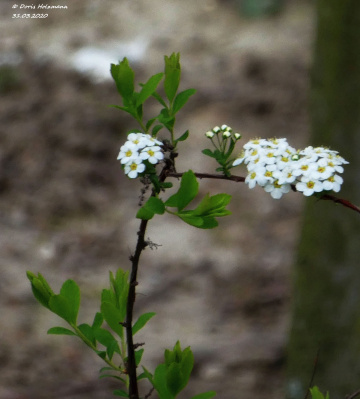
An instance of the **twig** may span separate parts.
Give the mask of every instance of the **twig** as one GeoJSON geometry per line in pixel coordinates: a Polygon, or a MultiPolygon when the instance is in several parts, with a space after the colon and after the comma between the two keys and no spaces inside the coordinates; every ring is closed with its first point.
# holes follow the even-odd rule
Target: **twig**
{"type": "MultiPolygon", "coordinates": [[[[229,176],[215,174],[200,173],[194,172],[195,176],[201,179],[203,178],[227,180],[237,182],[245,182],[245,177],[233,175],[229,176]]],[[[318,199],[325,200],[329,200],[335,203],[340,204],[360,214],[360,208],[349,201],[345,199],[338,198],[335,196],[328,194],[324,194],[318,199]]],[[[173,177],[180,178],[184,173],[169,173],[168,176],[173,177]]],[[[297,192],[295,185],[292,184],[291,187],[293,191],[297,192]]]]}
{"type": "MultiPolygon", "coordinates": [[[[141,220],[140,226],[137,234],[138,236],[135,252],[130,258],[132,264],[129,285],[129,290],[127,300],[126,320],[125,323],[127,342],[127,352],[128,356],[127,363],[127,371],[129,378],[129,399],[139,399],[139,395],[138,388],[136,368],[135,351],[135,346],[133,342],[132,323],[133,315],[133,311],[136,295],[137,275],[140,257],[142,252],[148,244],[145,239],[145,236],[148,220],[141,220]]],[[[165,165],[159,175],[159,181],[164,182],[170,171],[174,169],[174,159],[177,154],[171,151],[170,159],[166,160],[165,165]]],[[[157,195],[153,189],[152,196],[157,195]]]]}
{"type": "Polygon", "coordinates": [[[353,399],[360,394],[360,390],[357,391],[351,394],[346,396],[345,399],[353,399]]]}
{"type": "Polygon", "coordinates": [[[146,220],[141,220],[140,227],[138,233],[138,239],[134,255],[131,258],[132,264],[127,302],[126,322],[127,350],[128,354],[127,365],[127,370],[129,377],[129,399],[139,399],[136,369],[135,353],[135,349],[133,341],[132,326],[133,309],[134,305],[136,292],[135,293],[137,282],[137,274],[140,256],[144,248],[146,247],[145,234],[148,221],[146,220]]]}

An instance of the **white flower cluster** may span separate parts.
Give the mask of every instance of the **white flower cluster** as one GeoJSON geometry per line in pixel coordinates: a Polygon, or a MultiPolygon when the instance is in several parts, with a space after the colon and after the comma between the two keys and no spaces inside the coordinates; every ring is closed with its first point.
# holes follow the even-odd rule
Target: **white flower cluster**
{"type": "Polygon", "coordinates": [[[243,154],[233,162],[233,167],[244,162],[247,166],[248,174],[245,181],[250,188],[254,188],[257,184],[269,192],[273,198],[277,199],[281,198],[283,194],[289,192],[292,184],[295,185],[297,191],[303,192],[304,196],[311,196],[315,192],[328,191],[332,190],[336,192],[340,191],[343,180],[337,173],[342,173],[343,169],[342,164],[349,164],[345,159],[338,155],[338,152],[322,147],[308,147],[303,150],[297,151],[287,143],[286,139],[257,139],[249,141],[243,148],[243,154]]]}
{"type": "Polygon", "coordinates": [[[163,143],[149,135],[144,133],[130,133],[125,144],[121,146],[119,154],[117,158],[124,167],[125,174],[130,178],[135,178],[146,170],[146,161],[154,165],[164,158],[164,155],[161,147],[163,143]]]}

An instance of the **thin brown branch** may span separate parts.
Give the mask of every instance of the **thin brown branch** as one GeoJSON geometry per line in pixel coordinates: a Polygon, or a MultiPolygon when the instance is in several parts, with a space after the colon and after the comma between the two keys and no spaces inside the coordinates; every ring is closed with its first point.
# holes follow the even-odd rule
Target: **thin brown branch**
{"type": "Polygon", "coordinates": [[[349,395],[347,395],[345,399],[353,399],[360,394],[360,390],[357,390],[357,391],[349,395]]]}
{"type": "MultiPolygon", "coordinates": [[[[325,200],[329,200],[335,203],[339,204],[352,210],[360,214],[360,208],[349,201],[329,194],[324,194],[318,199],[325,200]]],[[[194,172],[195,176],[201,179],[203,178],[216,179],[227,180],[237,182],[245,182],[245,178],[241,176],[232,175],[228,177],[229,176],[214,174],[200,173],[194,172]]],[[[184,173],[169,173],[168,176],[173,177],[180,178],[184,173]]],[[[295,185],[291,185],[292,190],[296,192],[297,191],[295,185]]]]}
{"type": "MultiPolygon", "coordinates": [[[[129,377],[129,399],[139,399],[135,354],[136,344],[134,346],[132,329],[133,313],[134,305],[136,297],[137,275],[141,253],[146,247],[148,245],[145,239],[145,236],[148,220],[141,220],[140,226],[137,235],[138,235],[135,253],[130,258],[132,264],[129,285],[129,290],[127,300],[127,305],[125,326],[127,341],[127,352],[128,356],[127,363],[127,373],[129,377]]],[[[170,171],[174,169],[174,160],[177,154],[172,152],[169,160],[167,160],[159,176],[159,181],[164,182],[170,171]]],[[[153,191],[151,195],[154,196],[157,194],[153,191]]]]}

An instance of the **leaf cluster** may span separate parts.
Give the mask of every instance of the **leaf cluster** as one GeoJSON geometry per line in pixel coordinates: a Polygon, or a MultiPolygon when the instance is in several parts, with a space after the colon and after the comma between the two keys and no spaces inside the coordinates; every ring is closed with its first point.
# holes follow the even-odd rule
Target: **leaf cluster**
{"type": "Polygon", "coordinates": [[[174,126],[177,114],[196,91],[195,89],[187,89],[178,93],[181,75],[180,53],[174,53],[169,56],[164,56],[165,65],[164,72],[158,73],[150,77],[146,83],[140,83],[141,91],[135,91],[135,74],[126,57],[117,64],[111,64],[111,74],[116,84],[117,90],[122,98],[123,106],[115,105],[114,107],[118,108],[128,113],[134,117],[140,125],[143,131],[155,137],[161,129],[165,128],[170,132],[172,145],[176,147],[177,142],[184,141],[189,135],[188,130],[175,140],[174,133],[174,126]],[[159,113],[146,121],[143,120],[143,104],[150,98],[155,99],[161,106],[159,113]],[[158,90],[159,84],[163,79],[163,89],[164,95],[162,96],[158,90]]]}
{"type": "Polygon", "coordinates": [[[218,194],[211,196],[207,193],[196,208],[192,210],[184,210],[197,195],[199,188],[199,184],[193,171],[190,170],[182,175],[180,186],[177,192],[171,196],[164,202],[160,198],[152,196],[148,200],[139,210],[136,216],[140,219],[150,220],[156,214],[163,214],[167,212],[177,216],[188,224],[198,228],[207,229],[214,228],[219,224],[215,218],[229,215],[231,212],[225,208],[231,200],[231,195],[227,194],[218,194]],[[168,208],[175,208],[178,210],[172,211],[168,208]]]}
{"type": "Polygon", "coordinates": [[[327,394],[325,395],[322,393],[321,392],[317,386],[313,386],[315,387],[310,388],[310,392],[312,397],[312,399],[329,399],[329,392],[325,393],[327,394]]]}
{"type": "MultiPolygon", "coordinates": [[[[80,288],[74,280],[68,280],[63,283],[59,294],[55,294],[46,280],[40,273],[36,275],[31,272],[27,272],[27,276],[30,281],[32,290],[35,297],[41,304],[70,324],[71,329],[60,326],[53,327],[48,330],[48,334],[77,336],[110,366],[102,368],[100,372],[114,371],[120,373],[122,377],[112,374],[101,374],[100,378],[107,377],[114,377],[126,383],[126,346],[124,326],[126,315],[127,296],[129,288],[128,273],[119,269],[115,275],[110,271],[110,288],[102,290],[100,311],[95,314],[92,324],[83,323],[78,325],[77,320],[80,304],[80,288]],[[121,360],[113,363],[113,358],[116,353],[121,360]],[[107,328],[102,327],[105,320],[107,328]]],[[[133,335],[142,329],[156,313],[150,312],[140,315],[132,327],[133,335]]],[[[135,364],[139,365],[144,349],[135,350],[135,364]]]]}
{"type": "MultiPolygon", "coordinates": [[[[152,374],[143,366],[145,376],[151,383],[157,392],[160,399],[175,399],[180,392],[187,386],[194,363],[194,357],[190,347],[181,350],[180,342],[178,341],[172,350],[166,349],[164,355],[165,361],[156,367],[154,374],[152,374]]],[[[216,395],[215,391],[210,391],[192,397],[192,399],[210,399],[216,395]]]]}

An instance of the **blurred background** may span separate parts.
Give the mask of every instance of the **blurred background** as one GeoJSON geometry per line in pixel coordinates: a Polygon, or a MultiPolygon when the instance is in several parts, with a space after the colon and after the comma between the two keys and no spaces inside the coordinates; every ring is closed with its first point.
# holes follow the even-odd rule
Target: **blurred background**
{"type": "MultiPolygon", "coordinates": [[[[129,267],[128,258],[135,246],[138,222],[135,218],[141,186],[125,177],[116,158],[128,130],[137,127],[129,117],[108,105],[121,103],[110,77],[110,64],[127,56],[140,82],[163,69],[163,56],[180,51],[182,64],[182,89],[193,87],[199,90],[178,117],[178,134],[190,128],[190,139],[179,147],[178,170],[209,171],[216,166],[200,152],[209,144],[203,134],[216,125],[227,124],[244,136],[241,145],[253,137],[287,137],[290,144],[296,148],[306,146],[310,135],[308,104],[312,50],[315,37],[315,7],[312,1],[229,0],[173,1],[61,0],[59,4],[68,6],[68,10],[49,10],[47,19],[12,19],[11,1],[0,3],[0,274],[0,399],[91,399],[110,398],[114,381],[97,379],[101,362],[76,339],[46,335],[47,328],[63,324],[34,300],[25,274],[27,270],[42,273],[58,291],[64,279],[75,278],[82,290],[81,322],[89,322],[98,309],[101,289],[108,284],[108,271],[129,267]]],[[[230,192],[234,197],[230,207],[234,215],[219,221],[221,226],[213,231],[199,231],[168,216],[156,218],[149,224],[148,237],[160,247],[145,252],[140,269],[136,312],[156,311],[157,315],[138,339],[145,342],[144,364],[151,370],[162,358],[164,349],[173,346],[178,338],[184,347],[191,344],[196,362],[193,378],[182,398],[213,388],[221,399],[285,397],[286,356],[291,316],[291,277],[300,230],[300,215],[303,208],[302,196],[291,192],[280,201],[274,200],[260,189],[248,190],[245,185],[218,181],[201,181],[202,193],[230,192]]],[[[307,372],[310,379],[313,366],[311,362],[307,372]]],[[[25,4],[43,4],[34,0],[25,4]]]]}

